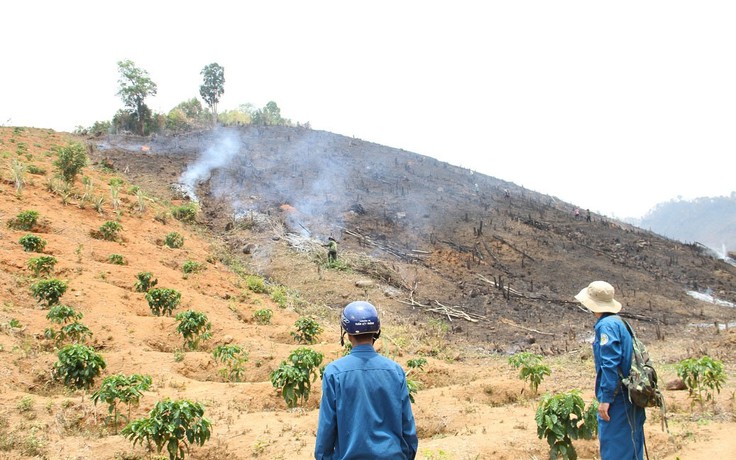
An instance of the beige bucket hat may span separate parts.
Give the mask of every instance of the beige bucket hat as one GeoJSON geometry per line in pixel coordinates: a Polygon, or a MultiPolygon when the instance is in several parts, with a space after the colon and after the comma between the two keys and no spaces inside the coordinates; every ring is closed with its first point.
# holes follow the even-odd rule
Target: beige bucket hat
{"type": "Polygon", "coordinates": [[[605,281],[594,281],[581,291],[574,297],[593,313],[618,313],[622,308],[621,303],[614,299],[614,287],[605,281]]]}

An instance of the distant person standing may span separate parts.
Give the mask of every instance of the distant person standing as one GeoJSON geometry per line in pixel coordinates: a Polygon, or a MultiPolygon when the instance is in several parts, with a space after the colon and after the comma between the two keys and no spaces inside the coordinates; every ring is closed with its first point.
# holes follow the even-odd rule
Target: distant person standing
{"type": "Polygon", "coordinates": [[[332,237],[328,237],[328,242],[326,246],[328,247],[328,263],[332,263],[336,261],[337,259],[337,244],[336,240],[332,237]]]}
{"type": "Polygon", "coordinates": [[[601,460],[644,460],[644,425],[646,418],[645,409],[634,405],[623,388],[621,380],[630,374],[633,352],[633,339],[622,319],[617,314],[621,309],[621,304],[614,299],[614,287],[603,281],[594,281],[578,293],[575,298],[597,317],[594,328],[595,332],[593,350],[596,373],[595,392],[599,404],[598,411],[598,432],[601,460]]]}
{"type": "Polygon", "coordinates": [[[418,441],[405,373],[399,364],[377,353],[373,346],[381,331],[377,310],[371,303],[363,301],[350,302],[343,310],[341,320],[342,344],[346,333],[352,346],[351,353],[326,365],[322,380],[322,394],[314,457],[318,460],[377,459],[410,460],[415,458],[418,447],[418,441]]]}
{"type": "Polygon", "coordinates": [[[591,222],[591,214],[589,209],[587,209],[586,212],[586,221],[591,222]]]}
{"type": "Polygon", "coordinates": [[[574,210],[574,214],[575,220],[579,220],[580,216],[580,210],[579,208],[575,208],[574,210]]]}

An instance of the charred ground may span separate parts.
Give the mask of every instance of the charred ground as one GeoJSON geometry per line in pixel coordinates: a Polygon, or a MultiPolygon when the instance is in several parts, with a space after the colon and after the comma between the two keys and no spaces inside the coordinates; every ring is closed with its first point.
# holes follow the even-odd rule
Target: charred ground
{"type": "Polygon", "coordinates": [[[700,245],[686,245],[599,215],[573,217],[574,204],[415,153],[321,131],[284,127],[246,127],[151,139],[114,137],[89,140],[96,161],[126,175],[132,181],[174,201],[196,198],[200,205],[198,220],[231,249],[236,258],[250,270],[299,292],[308,301],[323,304],[336,311],[348,301],[364,297],[378,304],[393,320],[424,327],[428,319],[442,319],[451,325],[452,336],[481,350],[509,352],[526,349],[552,355],[578,346],[591,328],[591,318],[571,297],[592,280],[603,279],[613,283],[624,306],[624,314],[635,321],[643,337],[665,339],[671,334],[698,333],[693,324],[733,323],[735,310],[693,299],[686,291],[708,291],[725,301],[736,302],[736,268],[714,257],[700,245]],[[330,235],[340,243],[340,257],[350,270],[326,269],[323,244],[330,235]]]}

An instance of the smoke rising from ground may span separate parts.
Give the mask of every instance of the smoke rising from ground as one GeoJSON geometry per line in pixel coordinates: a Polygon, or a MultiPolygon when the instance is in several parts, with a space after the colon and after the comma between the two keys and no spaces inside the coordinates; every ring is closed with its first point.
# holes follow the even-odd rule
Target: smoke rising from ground
{"type": "Polygon", "coordinates": [[[353,217],[360,213],[364,226],[366,217],[376,226],[400,227],[410,230],[411,238],[419,236],[427,240],[435,228],[447,228],[448,223],[465,217],[472,208],[486,212],[490,207],[493,195],[500,195],[503,188],[509,187],[508,183],[412,153],[330,133],[303,128],[276,126],[248,126],[219,129],[199,134],[197,140],[179,141],[196,147],[199,156],[181,175],[182,186],[195,198],[200,185],[206,182],[213,197],[228,204],[235,218],[260,213],[279,217],[285,224],[287,231],[320,240],[333,236],[339,240],[344,230],[350,228],[353,217]],[[452,208],[450,213],[438,210],[452,208]]]}
{"type": "Polygon", "coordinates": [[[202,152],[198,159],[194,162],[190,164],[180,177],[180,181],[186,193],[196,201],[197,200],[196,189],[199,184],[209,179],[213,171],[219,168],[226,167],[240,151],[240,143],[236,133],[230,130],[216,130],[210,140],[208,145],[202,152]]]}

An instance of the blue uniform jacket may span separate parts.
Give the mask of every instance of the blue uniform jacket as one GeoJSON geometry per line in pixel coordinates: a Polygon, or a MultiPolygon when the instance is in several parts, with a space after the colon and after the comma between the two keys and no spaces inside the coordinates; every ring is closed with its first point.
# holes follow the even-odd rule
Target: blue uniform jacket
{"type": "Polygon", "coordinates": [[[611,404],[608,411],[610,420],[605,422],[598,415],[598,433],[600,444],[600,460],[644,460],[644,441],[643,428],[646,418],[645,410],[633,405],[628,399],[628,393],[621,384],[619,372],[625,377],[630,373],[633,354],[633,340],[621,318],[610,314],[600,317],[595,325],[595,336],[593,347],[596,372],[595,392],[598,401],[611,404]]]}
{"type": "Polygon", "coordinates": [[[418,440],[404,371],[397,363],[377,353],[372,346],[367,344],[354,347],[350,354],[327,365],[323,375],[319,420],[315,450],[315,458],[340,460],[353,459],[414,459],[418,448],[418,440]]]}
{"type": "Polygon", "coordinates": [[[623,322],[618,316],[609,314],[599,318],[595,325],[595,336],[593,347],[596,372],[596,382],[595,387],[596,397],[599,402],[613,403],[615,394],[621,393],[619,370],[625,378],[629,375],[631,367],[633,351],[633,343],[632,338],[623,322]]]}

